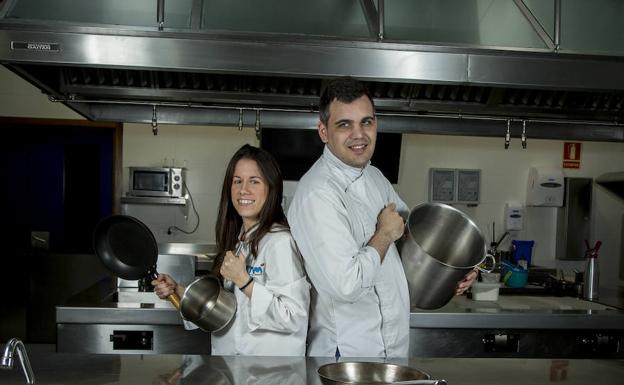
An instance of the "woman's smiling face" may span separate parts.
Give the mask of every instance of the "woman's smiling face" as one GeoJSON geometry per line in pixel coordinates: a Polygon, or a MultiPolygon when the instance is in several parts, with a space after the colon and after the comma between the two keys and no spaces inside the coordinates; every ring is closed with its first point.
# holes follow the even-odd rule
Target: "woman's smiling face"
{"type": "Polygon", "coordinates": [[[232,203],[237,212],[242,218],[245,229],[248,229],[259,221],[259,215],[268,197],[268,185],[257,164],[254,160],[248,159],[242,159],[236,162],[231,188],[232,203]]]}

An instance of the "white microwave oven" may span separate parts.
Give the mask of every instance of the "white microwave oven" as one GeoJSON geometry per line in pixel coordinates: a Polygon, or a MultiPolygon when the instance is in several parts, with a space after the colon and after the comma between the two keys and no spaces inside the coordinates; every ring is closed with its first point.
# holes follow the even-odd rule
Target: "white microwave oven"
{"type": "Polygon", "coordinates": [[[128,195],[146,197],[164,197],[177,198],[182,197],[185,183],[183,169],[166,167],[161,168],[155,167],[129,167],[129,182],[128,195]]]}

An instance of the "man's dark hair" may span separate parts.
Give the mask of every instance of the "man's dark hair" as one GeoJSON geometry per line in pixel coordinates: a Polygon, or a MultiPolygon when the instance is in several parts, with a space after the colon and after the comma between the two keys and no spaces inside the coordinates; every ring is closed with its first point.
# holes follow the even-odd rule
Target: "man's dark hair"
{"type": "Polygon", "coordinates": [[[364,95],[368,96],[374,111],[374,102],[369,92],[364,83],[352,77],[347,76],[331,80],[326,86],[321,95],[319,102],[319,111],[320,119],[323,124],[327,125],[329,120],[329,107],[332,101],[336,100],[343,103],[350,103],[364,95]]]}

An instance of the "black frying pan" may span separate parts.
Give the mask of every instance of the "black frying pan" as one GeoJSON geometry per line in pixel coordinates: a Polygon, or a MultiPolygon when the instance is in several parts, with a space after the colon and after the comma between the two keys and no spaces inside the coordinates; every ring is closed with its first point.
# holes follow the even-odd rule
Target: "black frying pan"
{"type": "MultiPolygon", "coordinates": [[[[153,279],[157,277],[156,264],[158,253],[157,243],[152,233],[147,226],[137,219],[133,217],[122,215],[113,215],[102,220],[95,228],[93,242],[95,252],[106,267],[120,278],[128,280],[136,280],[147,276],[153,279]]],[[[180,302],[178,295],[174,293],[167,298],[179,310],[180,302]]]]}

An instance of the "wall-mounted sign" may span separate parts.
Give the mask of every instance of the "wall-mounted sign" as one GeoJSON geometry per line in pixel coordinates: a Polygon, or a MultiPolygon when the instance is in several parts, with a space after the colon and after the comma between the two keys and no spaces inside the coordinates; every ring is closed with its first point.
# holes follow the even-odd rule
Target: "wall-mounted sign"
{"type": "Polygon", "coordinates": [[[581,142],[564,142],[563,153],[563,168],[578,169],[580,168],[581,152],[581,142]]]}

